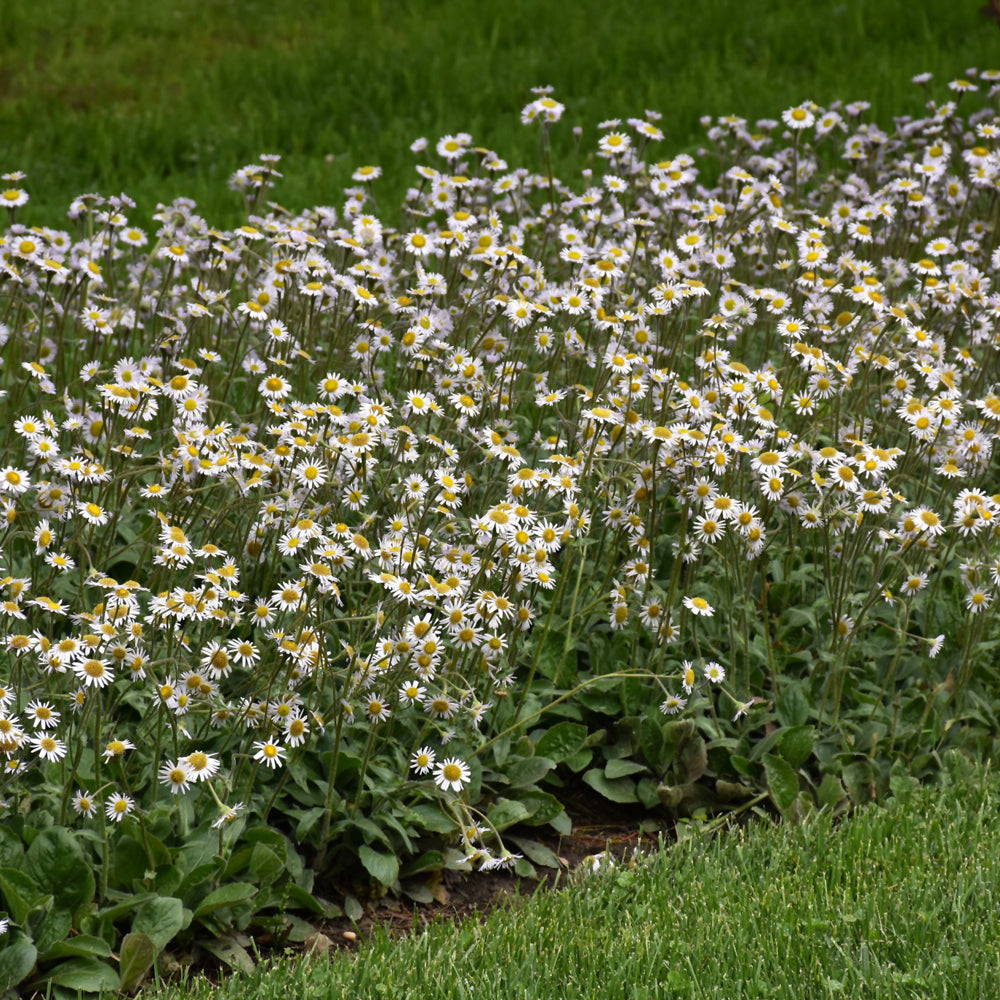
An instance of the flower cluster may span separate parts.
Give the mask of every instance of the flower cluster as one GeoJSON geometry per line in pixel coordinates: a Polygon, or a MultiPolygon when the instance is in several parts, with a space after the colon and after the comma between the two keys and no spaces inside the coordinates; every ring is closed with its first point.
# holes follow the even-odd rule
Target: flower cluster
{"type": "MultiPolygon", "coordinates": [[[[756,126],[732,116],[708,123],[726,168],[707,188],[692,156],[663,156],[658,114],[602,123],[595,153],[604,173],[575,189],[552,174],[514,168],[464,134],[440,138],[433,163],[419,163],[400,229],[367,211],[378,168],[361,168],[342,205],[291,214],[266,200],[280,176],[277,156],[243,167],[230,181],[252,209],[244,226],[216,230],[184,198],[159,208],[149,231],[129,220],[130,199],[83,195],[70,207],[71,232],[18,223],[28,195],[19,186],[2,193],[12,221],[0,238],[0,373],[9,428],[0,462],[4,570],[0,625],[10,682],[0,692],[0,750],[10,807],[44,769],[71,775],[76,813],[119,821],[162,791],[191,796],[205,783],[250,803],[273,771],[368,735],[420,793],[463,793],[482,731],[518,722],[512,690],[534,678],[541,634],[551,628],[629,637],[625,647],[647,650],[665,713],[700,710],[727,691],[738,718],[769,694],[755,657],[771,583],[791,589],[826,618],[821,644],[847,667],[863,629],[885,627],[913,640],[921,661],[941,649],[943,579],[957,566],[968,645],[982,636],[1000,579],[994,451],[999,415],[995,210],[1000,182],[1000,119],[991,103],[963,118],[956,99],[886,132],[862,119],[866,107],[801,105],[756,126]],[[432,742],[463,748],[439,764],[432,742]]],[[[542,87],[521,118],[553,130],[566,110],[542,87]]],[[[980,73],[979,84],[995,102],[997,73],[980,73]]]]}

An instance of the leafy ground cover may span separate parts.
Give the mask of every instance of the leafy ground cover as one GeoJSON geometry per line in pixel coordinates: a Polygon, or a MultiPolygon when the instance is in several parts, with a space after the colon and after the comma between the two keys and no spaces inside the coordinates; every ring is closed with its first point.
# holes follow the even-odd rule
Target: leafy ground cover
{"type": "Polygon", "coordinates": [[[981,958],[992,951],[999,931],[994,892],[997,881],[997,780],[953,757],[938,788],[902,788],[887,808],[869,806],[838,823],[828,811],[797,825],[756,824],[714,839],[694,832],[679,843],[636,864],[625,861],[579,874],[559,892],[532,896],[481,920],[433,924],[413,936],[376,935],[357,953],[301,961],[290,958],[226,980],[220,988],[201,979],[149,993],[156,998],[237,998],[373,996],[445,998],[486,994],[533,998],[569,990],[579,997],[734,997],[949,996],[971,998],[995,995],[1000,983],[996,967],[981,958]]]}
{"type": "Polygon", "coordinates": [[[541,159],[521,168],[464,131],[416,144],[402,226],[382,220],[372,195],[380,168],[358,165],[340,203],[291,212],[278,204],[283,161],[265,154],[228,179],[246,212],[242,224],[220,229],[187,197],[160,206],[146,227],[127,196],[78,195],[66,229],[23,225],[32,203],[24,175],[7,173],[0,294],[3,550],[0,892],[6,909],[0,987],[60,994],[135,986],[158,960],[196,940],[234,965],[250,957],[233,933],[302,933],[387,891],[417,903],[431,899],[444,871],[534,873],[559,861],[536,830],[570,833],[565,796],[579,781],[607,801],[678,818],[770,810],[799,821],[821,806],[834,815],[938,776],[946,753],[990,754],[997,728],[997,420],[997,73],[987,69],[948,81],[918,80],[928,106],[884,130],[864,102],[795,105],[755,123],[730,115],[708,122],[712,170],[688,154],[667,155],[658,112],[600,124],[578,175],[559,176],[549,152],[568,123],[560,95],[539,87],[518,115],[541,159]]]}
{"type": "MultiPolygon", "coordinates": [[[[339,951],[364,953],[375,936],[386,934],[396,938],[420,932],[433,923],[460,923],[481,918],[508,905],[516,905],[533,895],[568,886],[573,877],[610,863],[631,862],[689,834],[664,815],[655,816],[641,806],[614,805],[582,785],[561,795],[573,825],[569,835],[546,828],[531,830],[529,845],[534,857],[540,859],[533,874],[525,876],[512,869],[496,869],[486,877],[445,868],[426,881],[430,896],[419,903],[391,892],[365,898],[351,916],[311,917],[308,923],[286,915],[284,926],[274,922],[270,928],[253,927],[225,936],[226,950],[205,948],[196,940],[184,947],[170,950],[155,970],[160,983],[203,978],[212,983],[221,984],[234,969],[247,973],[283,958],[333,956],[339,951]]],[[[728,819],[702,823],[698,830],[705,835],[727,823],[728,819]]],[[[151,980],[146,988],[155,989],[151,980]]]]}

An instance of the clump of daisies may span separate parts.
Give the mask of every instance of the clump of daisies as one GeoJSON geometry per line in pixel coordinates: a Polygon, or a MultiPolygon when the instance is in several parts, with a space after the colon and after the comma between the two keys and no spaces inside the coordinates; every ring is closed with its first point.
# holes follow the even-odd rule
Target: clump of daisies
{"type": "MultiPolygon", "coordinates": [[[[960,700],[997,629],[1000,497],[996,490],[998,250],[994,219],[1000,172],[997,74],[986,72],[888,133],[865,117],[867,104],[798,105],[771,121],[708,120],[708,134],[726,164],[716,185],[705,185],[694,157],[669,154],[656,112],[601,123],[592,141],[595,167],[579,183],[512,165],[465,133],[414,142],[415,178],[398,227],[369,210],[380,169],[360,167],[341,205],[290,213],[267,200],[280,175],[277,155],[239,169],[230,181],[249,206],[245,225],[216,230],[187,198],[160,205],[150,225],[134,222],[129,198],[83,195],[72,204],[66,230],[32,227],[24,174],[5,174],[10,224],[0,239],[0,379],[9,420],[0,463],[3,568],[0,626],[7,655],[0,695],[1,796],[10,811],[46,795],[54,822],[122,828],[154,811],[219,827],[280,807],[302,838],[325,846],[345,812],[435,802],[453,822],[460,855],[503,864],[469,830],[476,798],[493,794],[481,754],[502,774],[496,747],[545,720],[540,697],[563,697],[543,650],[551,636],[576,658],[572,684],[619,670],[643,675],[652,716],[687,714],[717,738],[767,725],[780,678],[800,685],[823,723],[917,691],[960,700]],[[574,652],[601,643],[609,659],[574,652]]],[[[556,142],[567,108],[541,87],[521,117],[556,142]]]]}

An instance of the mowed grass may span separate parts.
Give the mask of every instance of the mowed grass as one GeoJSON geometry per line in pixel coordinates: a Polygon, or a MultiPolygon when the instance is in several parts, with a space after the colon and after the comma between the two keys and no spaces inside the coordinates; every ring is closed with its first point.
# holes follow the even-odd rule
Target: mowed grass
{"type": "Polygon", "coordinates": [[[1000,928],[996,893],[1000,878],[1000,830],[994,821],[1000,795],[997,779],[955,757],[940,789],[901,788],[887,807],[869,807],[840,822],[824,812],[797,826],[756,825],[712,839],[693,834],[644,863],[577,877],[573,890],[543,893],[480,921],[432,924],[425,932],[398,940],[380,935],[354,955],[344,953],[312,963],[285,959],[248,977],[236,976],[217,989],[201,978],[155,995],[164,998],[244,997],[259,1000],[391,996],[398,1000],[471,997],[535,998],[564,995],[583,998],[710,997],[742,998],[919,997],[979,998],[1000,995],[1000,968],[985,956],[995,955],[1000,928]]]}
{"type": "Polygon", "coordinates": [[[162,201],[191,196],[214,225],[240,222],[240,202],[226,187],[227,176],[262,152],[282,153],[285,177],[276,197],[291,210],[340,202],[353,169],[367,163],[386,169],[376,188],[378,211],[391,221],[414,175],[410,141],[464,130],[517,165],[537,163],[537,130],[522,128],[517,117],[535,85],[552,84],[569,111],[552,138],[557,169],[568,177],[585,165],[575,160],[572,127],[580,123],[588,150],[599,120],[662,111],[663,155],[696,150],[703,141],[702,115],[776,118],[784,108],[808,98],[821,103],[869,99],[874,119],[889,127],[892,115],[918,112],[927,95],[909,82],[914,73],[932,71],[937,99],[947,100],[946,82],[973,66],[987,68],[997,61],[1000,32],[979,13],[980,0],[933,4],[901,0],[846,0],[832,4],[806,4],[798,0],[714,0],[705,4],[585,0],[570,4],[512,0],[497,5],[461,0],[439,3],[374,0],[362,4],[185,0],[164,4],[131,0],[50,0],[34,4],[7,4],[0,44],[0,171],[26,170],[33,201],[20,221],[57,225],[73,197],[86,191],[131,194],[144,218],[162,201]]]}

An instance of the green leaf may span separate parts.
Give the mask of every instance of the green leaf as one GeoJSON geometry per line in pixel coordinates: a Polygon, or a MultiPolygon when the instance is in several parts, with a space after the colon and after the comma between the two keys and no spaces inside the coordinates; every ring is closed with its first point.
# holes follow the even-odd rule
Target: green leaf
{"type": "Polygon", "coordinates": [[[218,835],[216,831],[208,829],[201,829],[195,834],[176,855],[175,863],[182,871],[185,877],[185,883],[193,871],[207,864],[211,864],[218,854],[218,835]]]}
{"type": "Polygon", "coordinates": [[[24,854],[24,850],[20,837],[12,830],[3,825],[0,829],[0,867],[19,867],[24,854]]]}
{"type": "Polygon", "coordinates": [[[576,696],[580,703],[592,711],[615,717],[620,716],[622,709],[621,700],[617,692],[603,691],[592,686],[583,690],[576,696]]]}
{"type": "Polygon", "coordinates": [[[730,774],[734,771],[731,759],[734,752],[742,746],[741,742],[733,738],[716,738],[706,744],[706,750],[710,769],[717,774],[730,774]]]}
{"type": "Polygon", "coordinates": [[[631,724],[636,721],[635,717],[624,717],[620,720],[619,731],[619,737],[615,743],[602,743],[602,751],[606,760],[616,760],[631,757],[633,750],[631,724]]]}
{"type": "MultiPolygon", "coordinates": [[[[174,859],[170,851],[163,842],[158,837],[147,831],[145,835],[144,839],[154,863],[156,869],[163,867],[171,867],[174,863],[174,859]]],[[[164,817],[168,824],[173,822],[168,817],[164,817]]]]}
{"type": "Polygon", "coordinates": [[[771,659],[769,648],[767,643],[762,635],[756,634],[751,639],[749,646],[749,651],[752,661],[757,665],[761,667],[767,668],[771,659]]]}
{"type": "Polygon", "coordinates": [[[892,795],[904,804],[908,802],[920,786],[919,780],[908,774],[905,765],[897,759],[890,772],[889,785],[892,795]]]}
{"type": "Polygon", "coordinates": [[[156,898],[154,893],[139,893],[134,895],[130,895],[107,907],[98,911],[97,916],[103,920],[107,920],[112,922],[117,921],[126,914],[139,908],[150,900],[156,898]]]}
{"type": "Polygon", "coordinates": [[[300,944],[319,932],[319,927],[291,913],[285,913],[283,919],[285,933],[289,942],[300,944]]]}
{"type": "Polygon", "coordinates": [[[732,803],[745,801],[753,796],[754,789],[742,783],[726,781],[722,779],[716,779],[716,791],[721,802],[732,803]]]}
{"type": "Polygon", "coordinates": [[[79,935],[74,937],[67,937],[50,948],[41,956],[43,960],[50,960],[55,958],[88,957],[109,958],[112,954],[112,948],[104,939],[88,935],[79,935]]]}
{"type": "Polygon", "coordinates": [[[21,871],[10,868],[0,869],[0,887],[8,912],[15,923],[24,925],[30,912],[49,898],[31,878],[21,871]]]}
{"type": "Polygon", "coordinates": [[[687,782],[672,786],[662,782],[656,786],[656,794],[660,804],[673,813],[679,812],[689,814],[717,803],[717,799],[711,791],[696,782],[687,782]]]}
{"type": "Polygon", "coordinates": [[[778,745],[779,755],[795,769],[800,768],[812,754],[814,739],[814,727],[807,725],[799,725],[781,730],[783,734],[778,745]]]}
{"type": "Polygon", "coordinates": [[[249,866],[250,874],[262,883],[270,883],[277,880],[285,871],[285,864],[271,848],[259,843],[254,845],[251,851],[249,866]]]}
{"type": "Polygon", "coordinates": [[[853,761],[843,768],[842,774],[843,780],[852,801],[856,804],[861,804],[872,801],[870,786],[874,780],[874,773],[871,763],[865,759],[853,761]]]}
{"type": "Polygon", "coordinates": [[[430,886],[422,882],[408,881],[401,886],[403,894],[416,902],[426,905],[431,905],[434,901],[434,894],[430,886]]]}
{"type": "Polygon", "coordinates": [[[552,726],[536,741],[535,748],[536,754],[541,757],[546,757],[557,763],[564,761],[571,757],[581,749],[587,737],[587,727],[581,724],[568,721],[562,721],[552,726]]]}
{"type": "Polygon", "coordinates": [[[884,722],[876,721],[868,721],[860,725],[854,735],[853,746],[856,751],[864,753],[873,753],[878,740],[886,735],[887,728],[884,722]]]}
{"type": "Polygon", "coordinates": [[[539,825],[550,823],[564,808],[556,796],[536,788],[531,788],[519,793],[518,801],[526,807],[528,815],[521,821],[531,825],[539,825]]]}
{"type": "Polygon", "coordinates": [[[203,941],[201,946],[231,969],[248,974],[253,973],[255,966],[253,960],[245,948],[229,937],[223,937],[218,939],[203,941]]]}
{"type": "Polygon", "coordinates": [[[351,921],[355,923],[361,919],[364,914],[364,908],[358,899],[352,894],[349,893],[345,895],[344,908],[345,914],[351,921]]]}
{"type": "Polygon", "coordinates": [[[431,832],[449,834],[455,829],[455,820],[450,815],[445,813],[438,805],[432,802],[419,802],[411,806],[411,811],[417,815],[423,828],[431,832]]]}
{"type": "Polygon", "coordinates": [[[522,878],[534,880],[538,879],[538,872],[527,858],[522,857],[515,859],[513,866],[513,870],[516,875],[522,878]]]}
{"type": "Polygon", "coordinates": [[[644,776],[638,780],[636,787],[636,793],[639,800],[646,808],[651,810],[655,808],[659,805],[658,786],[658,781],[650,776],[644,776]]]}
{"type": "Polygon", "coordinates": [[[805,724],[809,716],[809,702],[803,690],[801,683],[789,683],[784,686],[776,704],[776,713],[779,721],[783,727],[801,726],[805,724]]]}
{"type": "Polygon", "coordinates": [[[65,987],[77,991],[91,993],[98,993],[102,991],[117,992],[120,986],[120,978],[111,966],[95,957],[88,958],[74,958],[64,962],[46,972],[45,980],[53,985],[65,987]]]}
{"type": "Polygon", "coordinates": [[[667,764],[679,748],[694,736],[696,729],[694,719],[686,718],[669,722],[663,726],[662,731],[664,750],[667,755],[667,764]]]}
{"type": "Polygon", "coordinates": [[[501,797],[492,805],[487,814],[488,820],[497,831],[501,831],[519,822],[526,820],[531,815],[528,807],[521,802],[501,797]]]}
{"type": "Polygon", "coordinates": [[[518,760],[508,767],[507,776],[511,786],[516,788],[534,785],[555,767],[555,761],[545,756],[533,756],[518,760]]]}
{"type": "Polygon", "coordinates": [[[121,990],[130,992],[139,985],[154,962],[157,954],[156,945],[150,937],[143,933],[128,933],[123,939],[120,950],[120,970],[121,990]]]}
{"type": "Polygon", "coordinates": [[[573,831],[572,821],[568,813],[561,811],[549,821],[549,825],[558,833],[567,837],[571,835],[573,831]]]}
{"type": "Polygon", "coordinates": [[[159,952],[188,924],[190,917],[185,921],[184,908],[180,899],[173,897],[153,897],[143,902],[136,910],[131,929],[133,933],[145,933],[152,939],[159,952]]]}
{"type": "MultiPolygon", "coordinates": [[[[412,854],[415,849],[413,839],[417,832],[414,827],[409,816],[404,813],[399,815],[386,811],[379,815],[380,823],[389,831],[394,831],[398,834],[404,848],[400,853],[412,854]]],[[[398,842],[391,841],[394,847],[398,847],[398,842]]]]}
{"type": "Polygon", "coordinates": [[[33,939],[42,960],[47,960],[50,956],[51,949],[69,936],[72,929],[72,917],[69,910],[54,906],[43,915],[33,931],[33,939]]]}
{"type": "Polygon", "coordinates": [[[316,898],[303,887],[293,883],[289,883],[282,888],[283,898],[296,909],[308,911],[330,917],[331,906],[334,910],[339,909],[329,904],[325,904],[316,898]]]}
{"type": "Polygon", "coordinates": [[[530,861],[541,866],[560,869],[562,865],[557,855],[547,846],[530,838],[512,837],[511,840],[530,861]]]}
{"type": "Polygon", "coordinates": [[[573,771],[578,773],[588,766],[593,759],[594,753],[592,749],[584,747],[566,759],[565,764],[573,771]]]}
{"type": "Polygon", "coordinates": [[[186,898],[191,891],[202,885],[220,870],[222,862],[218,860],[198,865],[184,877],[179,888],[182,898],[186,898]]]}
{"type": "Polygon", "coordinates": [[[10,931],[11,938],[0,950],[0,994],[12,990],[30,974],[35,965],[37,957],[37,949],[27,936],[19,931],[10,931]]]}
{"type": "Polygon", "coordinates": [[[708,765],[706,744],[700,734],[695,734],[679,748],[677,756],[677,769],[683,780],[689,783],[696,782],[704,773],[708,765]]]}
{"type": "Polygon", "coordinates": [[[283,857],[287,850],[287,841],[284,835],[279,831],[266,826],[252,826],[245,831],[244,838],[248,844],[265,844],[274,848],[283,857]]]}
{"type": "Polygon", "coordinates": [[[614,759],[608,762],[604,770],[604,774],[609,780],[613,780],[641,772],[648,773],[646,766],[638,762],[625,758],[620,759],[614,759]]]}
{"type": "Polygon", "coordinates": [[[418,857],[408,861],[401,871],[402,877],[409,877],[426,872],[439,870],[443,867],[444,861],[442,853],[437,850],[428,850],[418,857]]]}
{"type": "Polygon", "coordinates": [[[834,808],[848,797],[843,785],[836,775],[828,773],[824,777],[817,791],[817,799],[821,807],[834,808]]]}
{"type": "Polygon", "coordinates": [[[24,872],[46,891],[51,892],[57,908],[70,910],[93,899],[96,887],[93,872],[84,857],[82,849],[77,839],[66,828],[59,827],[43,830],[37,835],[24,856],[24,872]]]}
{"type": "Polygon", "coordinates": [[[131,889],[136,882],[143,880],[148,864],[148,859],[144,848],[139,840],[128,835],[123,835],[118,838],[115,846],[112,870],[114,882],[123,889],[131,889]]]}
{"type": "MultiPolygon", "coordinates": [[[[620,696],[622,701],[624,713],[631,716],[636,715],[647,700],[644,696],[644,680],[637,677],[626,677],[620,681],[620,696]]],[[[616,669],[629,670],[628,662],[620,660],[616,664],[616,669]]]]}
{"type": "Polygon", "coordinates": [[[764,757],[764,765],[767,782],[772,799],[779,810],[783,813],[792,806],[798,795],[798,778],[796,772],[787,761],[775,755],[769,754],[764,757]]]}
{"type": "Polygon", "coordinates": [[[177,896],[184,877],[181,869],[172,864],[157,866],[154,875],[154,884],[157,894],[163,896],[177,896]]]}
{"type": "Polygon", "coordinates": [[[550,679],[557,687],[570,688],[576,684],[578,655],[576,649],[567,647],[567,638],[558,629],[551,629],[544,634],[537,661],[537,667],[539,674],[550,679]]]}
{"type": "Polygon", "coordinates": [[[257,887],[249,883],[243,882],[236,882],[223,885],[209,893],[196,908],[193,915],[194,919],[199,920],[214,912],[243,902],[254,897],[258,891],[257,887]]]}
{"type": "Polygon", "coordinates": [[[399,861],[395,854],[387,852],[376,851],[368,845],[361,845],[358,852],[361,861],[365,868],[376,881],[385,886],[391,886],[397,881],[399,874],[399,861]]]}
{"type": "Polygon", "coordinates": [[[661,759],[663,755],[663,747],[664,741],[662,720],[657,717],[647,716],[642,719],[640,727],[640,745],[644,758],[650,767],[657,768],[661,767],[661,759]]]}
{"type": "Polygon", "coordinates": [[[391,846],[390,840],[383,828],[373,821],[364,816],[360,815],[350,820],[354,827],[360,831],[364,840],[369,843],[374,842],[379,842],[386,846],[391,846]]]}
{"type": "Polygon", "coordinates": [[[603,796],[611,801],[621,803],[634,803],[638,801],[634,781],[630,778],[624,777],[613,780],[608,779],[602,769],[594,768],[584,774],[583,780],[603,796]]]}
{"type": "Polygon", "coordinates": [[[511,744],[511,739],[509,734],[496,738],[493,747],[493,757],[497,767],[502,767],[509,756],[511,744]]]}
{"type": "Polygon", "coordinates": [[[248,846],[233,853],[225,867],[223,874],[223,879],[231,879],[236,875],[248,868],[253,848],[248,846]]]}
{"type": "Polygon", "coordinates": [[[306,842],[317,827],[326,810],[323,806],[318,806],[303,810],[289,810],[286,814],[295,817],[298,821],[295,833],[297,839],[300,843],[306,842]]]}
{"type": "Polygon", "coordinates": [[[749,752],[751,761],[757,761],[762,759],[767,753],[776,748],[783,735],[783,731],[781,727],[777,727],[762,738],[754,742],[752,747],[749,752]]]}
{"type": "Polygon", "coordinates": [[[792,607],[785,610],[783,617],[783,624],[793,627],[805,627],[814,633],[818,632],[815,613],[813,609],[808,607],[792,607]]]}

